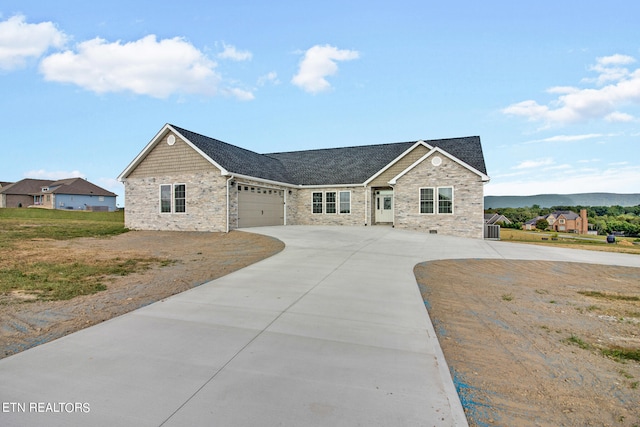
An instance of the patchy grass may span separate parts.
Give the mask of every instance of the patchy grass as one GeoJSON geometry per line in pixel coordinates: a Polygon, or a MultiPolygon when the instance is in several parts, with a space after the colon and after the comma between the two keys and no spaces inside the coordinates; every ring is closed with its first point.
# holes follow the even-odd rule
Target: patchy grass
{"type": "Polygon", "coordinates": [[[63,254],[41,253],[36,252],[26,257],[18,253],[25,248],[31,249],[39,240],[64,240],[82,237],[107,237],[117,235],[128,231],[124,226],[124,212],[86,212],[38,209],[16,209],[6,208],[0,210],[0,295],[19,295],[28,296],[21,301],[44,300],[67,300],[77,296],[95,293],[106,289],[104,282],[111,276],[123,276],[150,268],[153,264],[166,265],[172,261],[153,258],[101,259],[70,259],[63,254]]]}
{"type": "Polygon", "coordinates": [[[640,301],[640,296],[632,295],[625,295],[610,293],[606,293],[598,291],[578,291],[578,294],[590,297],[598,298],[607,300],[618,301],[628,301],[635,302],[640,301]]]}
{"type": "Polygon", "coordinates": [[[512,301],[514,299],[513,295],[509,293],[510,294],[504,294],[501,296],[502,300],[507,301],[512,301]]]}
{"type": "Polygon", "coordinates": [[[579,337],[573,334],[572,335],[564,340],[564,342],[568,344],[575,345],[583,349],[587,350],[591,348],[591,346],[579,337]]]}
{"type": "Polygon", "coordinates": [[[613,347],[611,348],[605,348],[600,350],[603,356],[609,357],[615,360],[622,362],[630,360],[640,362],[640,349],[635,348],[613,347]]]}
{"type": "Polygon", "coordinates": [[[159,260],[150,258],[148,259],[135,259],[119,260],[115,263],[111,260],[87,262],[69,261],[60,263],[38,262],[0,270],[0,293],[9,293],[15,291],[28,295],[33,295],[39,300],[67,300],[77,296],[90,294],[105,290],[106,286],[102,283],[109,275],[116,275],[123,276],[147,269],[159,260]]]}

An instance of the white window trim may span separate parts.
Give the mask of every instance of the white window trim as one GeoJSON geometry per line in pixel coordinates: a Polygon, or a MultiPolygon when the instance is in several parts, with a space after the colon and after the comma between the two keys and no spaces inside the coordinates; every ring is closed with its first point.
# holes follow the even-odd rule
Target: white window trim
{"type": "Polygon", "coordinates": [[[352,211],[352,203],[351,190],[346,190],[348,191],[338,191],[337,198],[337,213],[341,215],[351,215],[352,211]],[[349,212],[347,213],[342,213],[341,210],[341,204],[340,195],[343,193],[348,193],[349,195],[349,212]]]}
{"type": "Polygon", "coordinates": [[[437,213],[443,215],[452,215],[455,213],[454,206],[455,194],[454,187],[452,186],[438,186],[436,192],[435,197],[436,207],[437,213]],[[440,207],[439,190],[442,188],[450,188],[451,190],[451,213],[447,212],[443,213],[440,212],[440,207]]]}
{"type": "Polygon", "coordinates": [[[421,215],[435,215],[437,212],[437,188],[435,187],[420,187],[418,190],[418,213],[421,215]],[[424,212],[426,213],[421,212],[421,190],[423,189],[432,189],[433,191],[433,212],[424,212]]]}
{"type": "Polygon", "coordinates": [[[188,184],[179,182],[180,183],[174,183],[172,187],[172,213],[179,214],[186,214],[187,212],[187,185],[188,184]],[[183,185],[184,187],[184,212],[176,212],[175,209],[175,205],[176,199],[175,194],[176,186],[180,186],[178,185],[183,185]]]}
{"type": "Polygon", "coordinates": [[[187,183],[178,182],[180,183],[164,184],[159,184],[158,188],[159,192],[159,200],[158,209],[159,213],[163,215],[172,214],[177,214],[181,215],[187,213],[187,183]],[[176,203],[175,193],[176,186],[184,185],[185,189],[185,212],[176,212],[175,207],[176,203]],[[170,209],[167,213],[162,211],[162,186],[170,186],[171,190],[170,197],[170,209]]]}
{"type": "Polygon", "coordinates": [[[159,200],[158,209],[159,213],[163,215],[172,213],[172,204],[173,204],[171,200],[172,198],[173,186],[172,184],[159,184],[158,188],[159,194],[158,192],[159,200]],[[170,195],[170,203],[169,207],[170,207],[169,211],[165,212],[162,209],[162,188],[165,186],[170,186],[171,190],[170,195]]]}

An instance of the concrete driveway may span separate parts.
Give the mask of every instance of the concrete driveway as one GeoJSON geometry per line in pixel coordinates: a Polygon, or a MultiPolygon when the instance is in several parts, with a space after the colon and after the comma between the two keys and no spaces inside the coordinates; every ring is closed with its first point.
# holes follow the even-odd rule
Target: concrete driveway
{"type": "Polygon", "coordinates": [[[496,258],[576,261],[640,267],[640,257],[448,237],[381,227],[330,227],[289,226],[247,229],[284,240],[285,250],[271,258],[181,294],[0,361],[0,426],[200,426],[425,426],[465,426],[466,419],[412,272],[414,265],[425,260],[456,258],[496,258]]]}

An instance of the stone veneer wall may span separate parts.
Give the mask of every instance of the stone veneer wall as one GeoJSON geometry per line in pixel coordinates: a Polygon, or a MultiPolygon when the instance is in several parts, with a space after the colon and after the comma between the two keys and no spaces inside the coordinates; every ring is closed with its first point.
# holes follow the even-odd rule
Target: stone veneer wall
{"type": "MultiPolygon", "coordinates": [[[[318,189],[308,189],[306,188],[294,190],[295,197],[287,196],[296,201],[296,208],[289,210],[288,220],[287,225],[364,225],[365,221],[364,199],[365,195],[365,188],[361,186],[353,187],[330,187],[318,189]],[[351,214],[328,214],[324,213],[320,214],[316,214],[312,213],[312,193],[317,192],[323,192],[323,212],[326,205],[325,192],[336,192],[337,211],[339,212],[339,193],[342,191],[350,191],[351,195],[351,214]]],[[[369,193],[371,189],[366,189],[369,193]]],[[[290,203],[290,206],[295,203],[290,203]]]]}
{"type": "MultiPolygon", "coordinates": [[[[434,230],[440,234],[474,238],[483,238],[484,232],[484,220],[483,183],[481,177],[455,162],[444,156],[440,155],[443,163],[438,166],[433,166],[431,162],[432,155],[399,179],[394,189],[395,215],[395,226],[399,228],[417,230],[428,232],[434,230]],[[425,187],[436,187],[453,186],[453,214],[421,214],[419,208],[419,189],[425,187]]],[[[437,189],[435,203],[437,204],[437,189]]]]}
{"type": "Polygon", "coordinates": [[[220,171],[212,170],[207,172],[187,173],[155,177],[128,178],[124,181],[126,198],[125,225],[129,229],[140,230],[200,231],[221,232],[226,231],[226,177],[220,175],[220,171]],[[161,184],[186,184],[186,213],[160,213],[160,188],[161,184]]]}

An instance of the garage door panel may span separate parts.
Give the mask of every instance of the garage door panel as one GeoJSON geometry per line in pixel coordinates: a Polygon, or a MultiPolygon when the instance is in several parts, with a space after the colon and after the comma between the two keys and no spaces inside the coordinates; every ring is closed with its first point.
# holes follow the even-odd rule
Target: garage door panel
{"type": "Polygon", "coordinates": [[[283,191],[261,187],[239,184],[239,196],[238,225],[240,228],[275,225],[284,225],[284,195],[283,191]]]}

